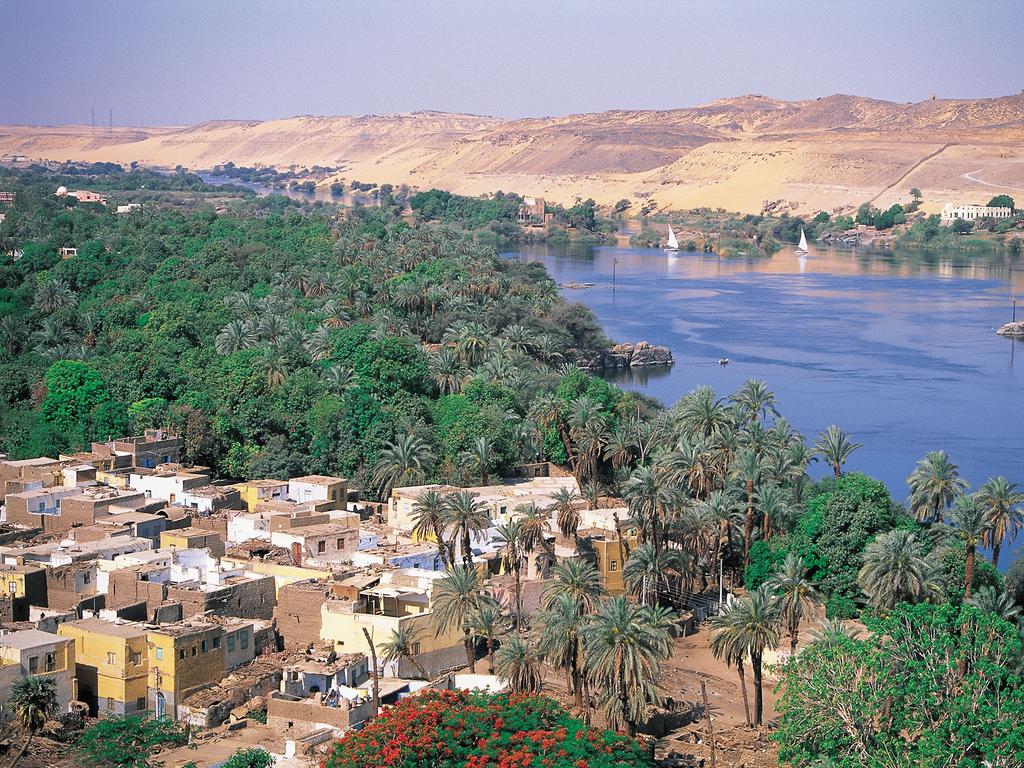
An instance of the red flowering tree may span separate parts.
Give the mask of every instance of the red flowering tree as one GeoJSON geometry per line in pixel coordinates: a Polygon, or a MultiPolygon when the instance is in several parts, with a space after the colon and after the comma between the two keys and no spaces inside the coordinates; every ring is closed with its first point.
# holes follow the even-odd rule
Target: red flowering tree
{"type": "Polygon", "coordinates": [[[653,766],[651,756],[634,740],[588,726],[567,714],[557,702],[545,697],[516,694],[494,694],[429,690],[403,699],[383,712],[376,720],[360,731],[352,731],[335,744],[323,768],[555,768],[647,768],[653,766]]]}

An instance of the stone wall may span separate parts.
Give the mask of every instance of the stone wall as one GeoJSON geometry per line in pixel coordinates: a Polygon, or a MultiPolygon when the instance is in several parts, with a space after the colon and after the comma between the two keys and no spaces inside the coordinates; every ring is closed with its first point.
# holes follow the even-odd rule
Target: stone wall
{"type": "Polygon", "coordinates": [[[169,585],[167,596],[168,600],[180,603],[185,618],[209,612],[219,615],[246,618],[269,619],[273,617],[276,603],[274,577],[266,576],[242,581],[219,588],[206,591],[193,588],[169,585]]]}
{"type": "Polygon", "coordinates": [[[321,620],[321,607],[330,593],[330,589],[325,582],[312,582],[304,581],[282,586],[278,592],[277,605],[274,614],[279,634],[282,638],[286,649],[304,649],[311,643],[320,644],[321,620]]]}

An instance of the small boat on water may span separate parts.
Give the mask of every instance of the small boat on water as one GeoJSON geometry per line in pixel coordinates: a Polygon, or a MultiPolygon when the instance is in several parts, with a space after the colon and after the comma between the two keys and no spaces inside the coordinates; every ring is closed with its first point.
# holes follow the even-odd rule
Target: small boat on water
{"type": "Polygon", "coordinates": [[[720,366],[724,366],[729,364],[729,362],[730,362],[728,358],[721,358],[717,361],[720,366]]]}
{"type": "Polygon", "coordinates": [[[806,256],[808,253],[808,245],[805,234],[805,233],[802,227],[801,232],[800,240],[795,252],[798,255],[806,256]]]}
{"type": "Polygon", "coordinates": [[[675,252],[679,250],[679,245],[674,232],[669,224],[667,244],[664,250],[668,252],[675,252]]]}

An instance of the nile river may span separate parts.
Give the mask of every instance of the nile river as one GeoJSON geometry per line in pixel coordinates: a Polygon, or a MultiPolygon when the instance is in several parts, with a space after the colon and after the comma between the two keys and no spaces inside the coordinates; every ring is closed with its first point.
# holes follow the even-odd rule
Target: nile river
{"type": "MultiPolygon", "coordinates": [[[[615,379],[624,388],[639,390],[669,405],[698,385],[709,384],[724,398],[749,378],[764,379],[776,394],[782,414],[810,439],[830,424],[839,424],[864,446],[853,454],[847,467],[885,480],[897,500],[907,497],[905,478],[928,450],[945,449],[973,487],[999,473],[1024,485],[1024,345],[996,335],[994,330],[1011,317],[1010,296],[1017,292],[1024,317],[1024,265],[1003,257],[980,257],[871,254],[834,250],[812,251],[810,258],[799,260],[789,249],[766,259],[720,259],[714,255],[681,253],[671,257],[661,251],[608,247],[523,246],[510,256],[543,262],[556,282],[594,282],[592,289],[562,289],[567,299],[584,303],[594,311],[609,337],[617,341],[644,341],[671,347],[677,362],[671,370],[628,373],[615,379]]],[[[819,464],[811,469],[816,478],[826,470],[819,464]]],[[[1004,568],[1012,557],[1004,546],[1004,568]]]]}

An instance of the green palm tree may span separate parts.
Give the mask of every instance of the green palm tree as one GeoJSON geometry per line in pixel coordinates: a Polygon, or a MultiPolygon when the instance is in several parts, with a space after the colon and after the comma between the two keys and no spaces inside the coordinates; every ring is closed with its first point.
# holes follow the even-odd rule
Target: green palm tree
{"type": "Polygon", "coordinates": [[[989,524],[983,543],[992,550],[992,563],[995,567],[998,563],[1001,547],[1004,540],[1014,541],[1022,523],[1022,513],[1020,507],[1024,502],[1024,491],[1015,483],[1008,481],[1005,477],[999,476],[989,479],[980,486],[975,496],[984,511],[989,524]]]}
{"type": "Polygon", "coordinates": [[[46,721],[57,713],[58,707],[56,681],[51,677],[39,676],[19,677],[11,686],[9,700],[9,704],[27,737],[21,748],[10,764],[10,768],[14,768],[26,753],[33,738],[45,725],[46,721]]]}
{"type": "Polygon", "coordinates": [[[652,609],[637,604],[620,595],[603,600],[590,623],[582,628],[582,641],[586,651],[586,669],[592,690],[596,692],[609,726],[618,729],[624,728],[630,736],[635,735],[637,725],[645,721],[651,707],[659,705],[663,700],[662,691],[658,683],[661,663],[671,654],[671,636],[656,618],[652,609]]]}
{"type": "Polygon", "coordinates": [[[743,561],[745,567],[749,565],[749,552],[753,537],[755,520],[754,515],[756,494],[755,490],[760,481],[762,469],[760,456],[756,451],[750,448],[745,448],[737,456],[732,468],[733,477],[744,486],[746,498],[746,513],[744,523],[743,561]]]}
{"type": "Polygon", "coordinates": [[[832,467],[836,478],[841,477],[843,467],[853,452],[862,446],[851,440],[849,435],[836,425],[830,425],[824,432],[820,434],[815,444],[815,452],[819,455],[832,467]]]}
{"type": "Polygon", "coordinates": [[[472,550],[472,536],[487,530],[490,526],[491,522],[489,510],[484,503],[477,501],[475,494],[469,491],[463,490],[447,496],[444,512],[445,527],[452,527],[454,538],[461,541],[463,562],[466,568],[471,567],[473,555],[472,550]]]}
{"type": "Polygon", "coordinates": [[[51,313],[61,308],[74,305],[77,300],[77,296],[66,281],[60,278],[55,278],[39,284],[34,297],[34,306],[42,312],[51,313]]]}
{"type": "Polygon", "coordinates": [[[712,619],[713,633],[710,640],[710,649],[715,658],[724,661],[727,667],[736,667],[744,706],[746,724],[748,728],[753,727],[745,674],[745,660],[747,656],[747,651],[746,647],[736,642],[733,634],[728,628],[727,619],[734,603],[723,606],[722,613],[712,619]]]}
{"type": "Polygon", "coordinates": [[[432,536],[437,543],[442,565],[446,571],[454,561],[453,555],[444,536],[444,530],[447,520],[445,513],[446,507],[446,500],[443,494],[432,488],[420,494],[413,506],[412,513],[412,536],[419,540],[429,540],[432,536]]]}
{"type": "Polygon", "coordinates": [[[679,504],[681,493],[671,483],[665,472],[645,466],[640,466],[633,471],[627,481],[622,485],[621,494],[626,501],[633,519],[644,534],[644,538],[654,547],[656,551],[660,551],[663,541],[663,522],[667,509],[679,504]]]}
{"type": "Polygon", "coordinates": [[[239,320],[232,320],[219,332],[214,341],[214,345],[217,352],[222,355],[229,355],[253,346],[257,341],[257,336],[246,323],[239,320]]]}
{"type": "Polygon", "coordinates": [[[498,675],[508,681],[510,687],[513,692],[535,694],[539,693],[542,687],[541,666],[540,658],[535,648],[522,635],[514,634],[504,641],[497,652],[495,667],[498,675]]]}
{"type": "Polygon", "coordinates": [[[788,493],[777,485],[767,484],[759,487],[756,493],[758,507],[762,521],[762,536],[765,540],[769,540],[775,530],[787,531],[791,528],[795,518],[795,512],[790,502],[788,493]]]}
{"type": "Polygon", "coordinates": [[[556,490],[552,495],[552,503],[549,510],[556,512],[556,521],[559,529],[563,536],[576,538],[581,519],[580,512],[575,503],[581,498],[575,489],[563,487],[556,490]]]}
{"type": "Polygon", "coordinates": [[[729,419],[727,410],[711,388],[706,386],[700,386],[685,396],[673,409],[677,414],[681,425],[686,432],[692,434],[700,434],[707,437],[725,426],[729,419]]]}
{"type": "Polygon", "coordinates": [[[483,593],[483,581],[477,569],[467,566],[453,566],[442,579],[438,579],[433,592],[432,617],[437,635],[455,629],[462,629],[467,663],[470,672],[475,672],[475,658],[472,634],[471,615],[490,599],[483,593]]]}
{"type": "Polygon", "coordinates": [[[969,601],[974,606],[985,612],[994,614],[1012,623],[1016,623],[1020,617],[1020,608],[1007,592],[1000,592],[994,586],[984,585],[979,588],[969,601]]]}
{"type": "Polygon", "coordinates": [[[546,551],[554,562],[554,552],[548,549],[547,535],[550,529],[549,515],[534,503],[516,505],[515,511],[522,526],[522,545],[525,552],[533,552],[538,546],[546,551]]]}
{"type": "Polygon", "coordinates": [[[443,347],[430,357],[429,363],[431,375],[438,389],[442,395],[454,394],[460,391],[467,374],[462,360],[452,348],[443,347]]]}
{"type": "Polygon", "coordinates": [[[623,577],[628,593],[639,598],[644,605],[653,605],[658,603],[663,592],[671,595],[684,589],[682,585],[673,590],[673,586],[680,582],[688,586],[695,568],[693,558],[682,550],[671,548],[656,552],[650,544],[644,544],[635,548],[630,554],[623,569],[623,577]]]}
{"type": "Polygon", "coordinates": [[[567,676],[567,689],[573,692],[576,708],[585,709],[585,699],[583,693],[583,654],[580,642],[580,632],[589,619],[571,594],[563,591],[553,591],[546,595],[545,607],[535,615],[535,622],[539,638],[539,649],[548,663],[557,668],[564,670],[567,676]]]}
{"type": "Polygon", "coordinates": [[[522,562],[525,555],[523,544],[524,535],[522,521],[517,519],[496,527],[497,538],[500,545],[499,555],[506,572],[511,571],[514,576],[515,600],[515,623],[517,630],[520,626],[522,614],[521,579],[522,562]]]}
{"type": "Polygon", "coordinates": [[[340,395],[356,386],[356,377],[353,371],[349,368],[340,364],[334,364],[325,369],[323,374],[324,382],[329,390],[335,394],[340,395]]]}
{"type": "Polygon", "coordinates": [[[393,443],[386,445],[376,466],[373,478],[382,499],[386,499],[394,487],[413,486],[424,483],[433,464],[433,458],[428,444],[411,434],[400,434],[393,443]]]}
{"type": "Polygon", "coordinates": [[[472,444],[469,450],[463,453],[461,457],[468,466],[474,468],[482,486],[489,485],[489,478],[490,466],[495,459],[493,443],[484,436],[479,436],[472,444]]]}
{"type": "Polygon", "coordinates": [[[763,656],[766,649],[778,647],[779,639],[779,628],[781,621],[781,612],[777,602],[766,588],[763,586],[744,597],[733,601],[713,623],[715,634],[722,633],[726,635],[721,642],[729,656],[744,654],[750,656],[754,687],[754,701],[753,726],[760,726],[763,721],[763,656]]]}
{"type": "Polygon", "coordinates": [[[943,518],[943,512],[967,487],[967,483],[959,477],[959,467],[950,461],[945,451],[931,451],[917,464],[907,480],[910,490],[910,505],[918,520],[922,522],[933,521],[941,524],[943,518]]]}
{"type": "Polygon", "coordinates": [[[800,623],[806,611],[811,610],[822,602],[822,598],[814,584],[807,576],[807,570],[801,557],[794,553],[788,553],[779,572],[767,582],[768,589],[777,594],[777,598],[783,622],[787,629],[790,637],[790,653],[795,656],[797,647],[800,623]]]}
{"type": "Polygon", "coordinates": [[[599,601],[606,593],[599,570],[590,561],[581,559],[571,559],[558,562],[552,569],[542,591],[541,604],[543,608],[548,609],[559,594],[567,594],[582,614],[592,614],[596,609],[599,601]]]}
{"type": "Polygon", "coordinates": [[[385,663],[396,662],[406,659],[412,663],[423,680],[430,680],[430,678],[418,660],[418,648],[417,632],[414,628],[401,625],[393,630],[388,640],[380,643],[381,657],[385,663]]]}
{"type": "Polygon", "coordinates": [[[744,415],[751,420],[756,421],[760,419],[766,419],[770,415],[777,417],[779,415],[775,396],[764,381],[753,379],[748,379],[737,393],[730,398],[732,402],[739,406],[744,415]]]}
{"type": "Polygon", "coordinates": [[[6,315],[0,319],[0,344],[3,344],[9,356],[14,356],[16,350],[25,342],[29,335],[24,320],[18,318],[13,315],[6,315]]]}
{"type": "Polygon", "coordinates": [[[965,563],[964,600],[970,600],[972,592],[976,561],[976,555],[977,547],[981,545],[991,526],[984,507],[978,503],[974,495],[964,495],[957,498],[951,517],[956,526],[955,534],[965,545],[965,563]]]}
{"type": "Polygon", "coordinates": [[[487,649],[488,667],[488,674],[494,675],[495,671],[495,662],[494,655],[497,639],[507,631],[508,627],[507,618],[495,602],[487,600],[481,603],[478,608],[472,611],[469,616],[469,625],[473,635],[484,640],[487,649]]]}
{"type": "Polygon", "coordinates": [[[879,535],[865,547],[862,566],[858,575],[858,582],[872,606],[881,610],[890,610],[902,602],[918,603],[934,597],[940,592],[934,565],[923,556],[921,543],[913,532],[903,529],[896,529],[879,535]]]}

